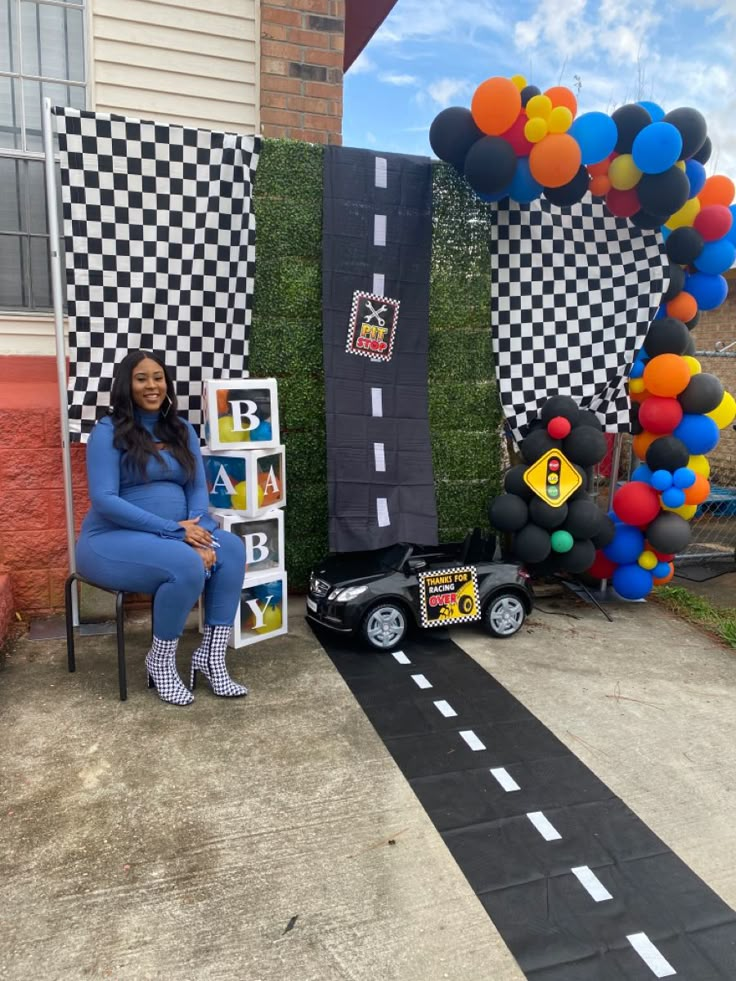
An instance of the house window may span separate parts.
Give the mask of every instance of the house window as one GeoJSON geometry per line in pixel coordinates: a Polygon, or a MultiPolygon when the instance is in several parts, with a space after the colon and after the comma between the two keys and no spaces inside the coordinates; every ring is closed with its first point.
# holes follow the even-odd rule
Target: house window
{"type": "Polygon", "coordinates": [[[84,0],[0,0],[0,310],[48,310],[52,306],[50,280],[49,245],[45,198],[42,123],[43,98],[51,98],[52,104],[84,108],[86,99],[84,0]]]}

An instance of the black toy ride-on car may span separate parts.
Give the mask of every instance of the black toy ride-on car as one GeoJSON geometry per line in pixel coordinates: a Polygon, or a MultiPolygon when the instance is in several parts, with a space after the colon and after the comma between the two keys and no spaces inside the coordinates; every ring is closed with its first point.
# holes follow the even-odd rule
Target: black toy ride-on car
{"type": "Polygon", "coordinates": [[[311,623],[342,634],[356,636],[376,651],[389,651],[401,645],[411,626],[427,627],[479,621],[493,637],[508,638],[520,629],[533,606],[534,599],[527,571],[517,563],[494,560],[495,539],[484,540],[477,529],[462,542],[425,547],[402,544],[371,552],[349,553],[328,556],[312,570],[306,602],[306,616],[311,623]]]}

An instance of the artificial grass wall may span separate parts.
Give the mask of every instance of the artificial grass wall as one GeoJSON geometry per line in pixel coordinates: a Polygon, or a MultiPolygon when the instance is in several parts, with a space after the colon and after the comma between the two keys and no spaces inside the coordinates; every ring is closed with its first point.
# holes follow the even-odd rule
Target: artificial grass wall
{"type": "MultiPolygon", "coordinates": [[[[323,148],[308,143],[265,139],[253,196],[257,223],[257,258],[249,369],[252,376],[278,378],[283,441],[287,450],[286,560],[290,589],[304,589],[311,565],[327,552],[327,501],[321,307],[322,190],[323,148]]],[[[487,243],[487,208],[469,191],[449,167],[435,165],[433,178],[433,241],[430,304],[429,384],[432,440],[441,539],[460,539],[475,525],[487,526],[486,501],[500,486],[501,465],[500,410],[494,382],[490,345],[490,267],[487,243]]]]}

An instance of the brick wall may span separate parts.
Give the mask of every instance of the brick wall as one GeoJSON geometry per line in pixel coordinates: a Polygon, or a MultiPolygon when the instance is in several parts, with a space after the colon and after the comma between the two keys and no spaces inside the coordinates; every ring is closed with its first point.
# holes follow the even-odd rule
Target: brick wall
{"type": "MultiPolygon", "coordinates": [[[[736,278],[729,278],[730,293],[725,303],[717,310],[703,314],[700,321],[693,334],[697,350],[713,352],[718,341],[728,345],[736,341],[736,278]]],[[[713,483],[721,486],[736,487],[736,432],[729,427],[721,431],[721,437],[718,447],[708,456],[711,462],[713,483]]],[[[725,389],[736,397],[736,344],[721,357],[714,355],[697,355],[703,371],[716,375],[724,385],[725,389]]]]}
{"type": "Polygon", "coordinates": [[[341,144],[342,140],[344,17],[345,0],[263,0],[261,7],[261,128],[265,137],[297,139],[315,143],[341,144]]]}

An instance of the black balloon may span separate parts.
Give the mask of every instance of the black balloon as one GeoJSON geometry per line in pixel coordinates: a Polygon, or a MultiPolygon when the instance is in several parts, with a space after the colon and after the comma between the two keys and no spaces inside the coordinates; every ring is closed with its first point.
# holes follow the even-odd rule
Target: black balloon
{"type": "Polygon", "coordinates": [[[530,432],[522,441],[519,448],[525,461],[529,464],[533,463],[551,449],[561,449],[562,445],[562,441],[552,439],[543,428],[530,432]]]}
{"type": "Polygon", "coordinates": [[[596,429],[601,432],[603,431],[603,426],[596,414],[589,410],[581,409],[578,416],[577,425],[584,426],[588,426],[596,429]]]}
{"type": "Polygon", "coordinates": [[[700,373],[693,376],[690,382],[683,392],[677,397],[685,413],[696,414],[703,414],[713,411],[720,403],[723,398],[724,390],[723,385],[716,376],[708,373],[700,373]]]}
{"type": "Polygon", "coordinates": [[[668,302],[680,293],[684,287],[685,279],[685,273],[681,266],[676,263],[670,261],[669,266],[669,284],[667,289],[663,296],[663,302],[668,302]]]}
{"type": "Polygon", "coordinates": [[[520,561],[530,563],[542,562],[550,554],[551,548],[550,536],[547,531],[533,524],[528,524],[513,536],[512,551],[520,561]]]}
{"type": "Polygon", "coordinates": [[[440,112],[433,121],[430,128],[429,139],[431,148],[438,158],[453,164],[461,170],[466,156],[471,146],[484,136],[483,132],[477,127],[469,109],[462,107],[449,107],[440,112]]]}
{"type": "Polygon", "coordinates": [[[695,342],[693,336],[689,332],[688,339],[683,355],[692,356],[696,355],[696,349],[695,342]]]}
{"type": "Polygon", "coordinates": [[[568,506],[566,503],[558,507],[552,507],[540,498],[536,496],[529,502],[529,521],[542,528],[550,530],[560,527],[566,521],[568,514],[568,506]]]}
{"type": "Polygon", "coordinates": [[[706,138],[701,148],[695,153],[694,153],[692,158],[703,165],[707,163],[712,153],[712,143],[709,137],[706,138]]]}
{"type": "Polygon", "coordinates": [[[645,210],[640,210],[630,217],[630,222],[635,226],[644,230],[653,230],[659,228],[664,225],[670,216],[669,214],[651,214],[645,210]]]}
{"type": "Polygon", "coordinates": [[[683,355],[691,335],[683,322],[674,318],[666,317],[651,322],[643,346],[647,355],[652,358],[665,353],[670,354],[683,355]]]}
{"type": "Polygon", "coordinates": [[[566,184],[556,188],[545,188],[544,193],[545,198],[553,204],[561,207],[574,205],[582,201],[588,191],[591,178],[586,167],[581,165],[578,172],[572,180],[566,184]]]}
{"type": "Polygon", "coordinates": [[[537,87],[533,85],[528,85],[521,90],[521,101],[522,107],[525,107],[531,98],[541,94],[541,90],[537,87]]]}
{"type": "Polygon", "coordinates": [[[662,215],[668,216],[673,214],[681,208],[687,201],[690,194],[690,183],[684,171],[674,165],[662,173],[654,174],[644,174],[637,185],[637,192],[643,210],[653,216],[662,215]]]}
{"type": "Polygon", "coordinates": [[[691,265],[700,254],[705,244],[703,238],[695,228],[689,227],[680,227],[671,232],[666,241],[665,246],[667,255],[670,260],[681,265],[691,265]]]}
{"type": "Polygon", "coordinates": [[[587,570],[591,566],[595,559],[596,548],[590,540],[581,540],[575,541],[571,549],[559,555],[559,565],[563,570],[573,574],[579,574],[587,570]]]}
{"type": "Polygon", "coordinates": [[[690,543],[691,537],[691,531],[689,523],[681,517],[673,513],[663,513],[654,520],[646,529],[646,536],[651,547],[657,551],[667,553],[678,553],[690,543]]]}
{"type": "Polygon", "coordinates": [[[608,449],[608,445],[603,433],[590,426],[580,426],[573,429],[563,442],[563,452],[569,461],[578,464],[583,467],[593,466],[604,458],[608,449]]]}
{"type": "Polygon", "coordinates": [[[598,532],[602,526],[603,512],[590,500],[581,499],[576,501],[571,501],[568,505],[568,515],[563,527],[576,539],[588,539],[598,532]]]}
{"type": "Polygon", "coordinates": [[[700,322],[701,312],[699,309],[691,320],[687,321],[686,325],[690,331],[694,330],[700,322]]]}
{"type": "MultiPolygon", "coordinates": [[[[674,471],[687,466],[690,455],[687,446],[678,438],[674,436],[663,436],[656,439],[651,443],[646,452],[646,463],[651,471],[664,470],[674,473],[674,471]]],[[[658,549],[662,551],[670,551],[667,549],[658,549]]]]}
{"type": "Polygon", "coordinates": [[[608,546],[614,539],[616,532],[616,524],[609,515],[602,515],[601,524],[601,529],[594,535],[590,537],[596,549],[602,549],[608,546]]]}
{"type": "Polygon", "coordinates": [[[668,112],[664,117],[663,121],[671,124],[681,133],[683,144],[681,154],[681,159],[688,159],[700,151],[707,137],[707,122],[700,112],[690,107],[681,107],[668,112]]]}
{"type": "Polygon", "coordinates": [[[509,186],[514,176],[517,164],[516,152],[506,140],[495,136],[484,136],[471,146],[465,159],[464,174],[473,189],[480,194],[494,194],[509,186]]]}
{"type": "Polygon", "coordinates": [[[636,402],[632,402],[630,408],[630,432],[632,435],[636,435],[642,432],[643,428],[639,420],[639,411],[640,405],[636,402]]]}
{"type": "Polygon", "coordinates": [[[557,395],[547,399],[542,408],[540,414],[542,424],[545,426],[554,418],[561,416],[569,421],[573,426],[577,423],[580,414],[580,410],[576,401],[569,396],[557,395]]]}
{"type": "Polygon", "coordinates": [[[651,116],[647,110],[636,104],[627,104],[614,111],[612,118],[616,124],[618,132],[618,139],[614,150],[619,154],[627,154],[631,152],[635,138],[641,130],[652,122],[651,116]]]}
{"type": "Polygon", "coordinates": [[[563,570],[560,562],[561,555],[553,551],[541,562],[533,563],[534,577],[537,579],[553,576],[563,570]]]}
{"type": "Polygon", "coordinates": [[[510,532],[518,531],[529,521],[529,509],[527,504],[522,498],[512,494],[507,493],[494,498],[489,508],[489,517],[491,525],[499,531],[510,532]]]}
{"type": "Polygon", "coordinates": [[[506,473],[504,479],[504,488],[506,492],[517,496],[528,502],[535,494],[524,481],[523,476],[527,469],[527,464],[520,464],[510,468],[506,473]]]}

